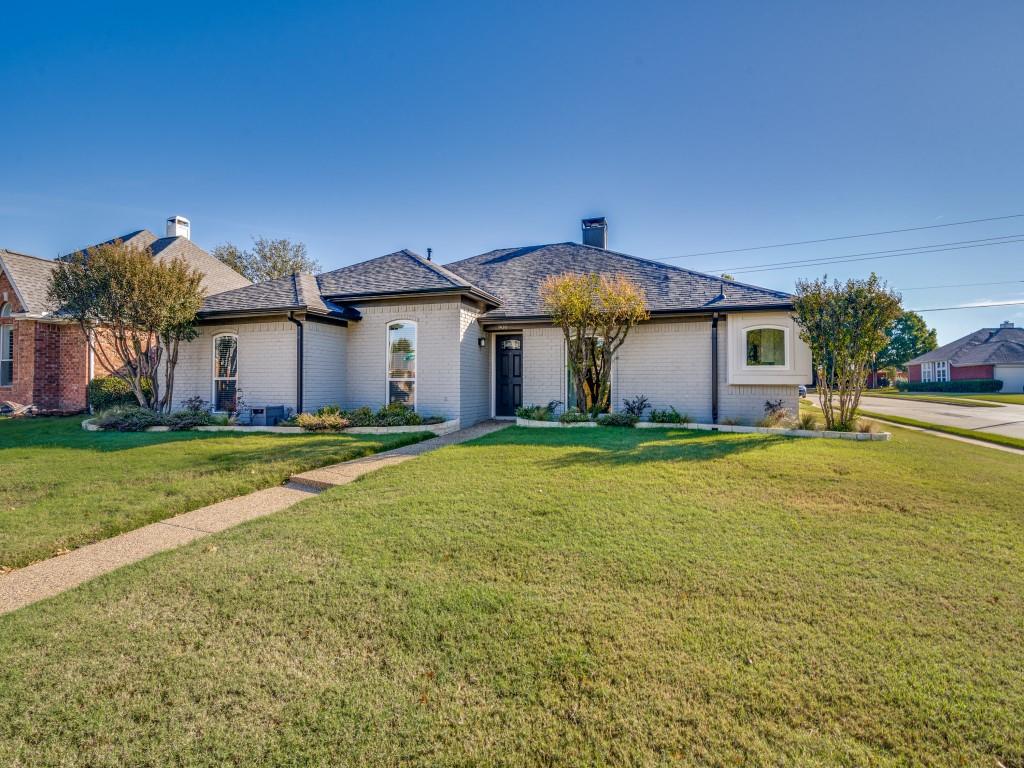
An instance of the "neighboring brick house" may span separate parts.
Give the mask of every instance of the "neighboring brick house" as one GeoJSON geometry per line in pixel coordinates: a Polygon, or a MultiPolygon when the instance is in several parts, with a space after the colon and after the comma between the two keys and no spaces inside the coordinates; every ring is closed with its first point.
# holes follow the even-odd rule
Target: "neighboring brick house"
{"type": "Polygon", "coordinates": [[[798,386],[811,379],[810,353],[793,321],[790,295],[607,250],[604,219],[584,220],[583,243],[564,243],[497,250],[442,266],[405,250],[318,275],[294,275],[209,296],[200,312],[200,337],[180,348],[175,387],[176,406],[197,395],[220,411],[235,409],[239,392],[247,405],[309,411],[328,403],[350,408],[401,401],[426,414],[460,419],[464,426],[492,417],[511,417],[518,405],[570,399],[564,338],[543,308],[538,290],[545,277],[567,272],[623,274],[644,287],[652,319],[634,328],[612,365],[612,405],[617,409],[625,398],[645,393],[655,408],[673,407],[699,421],[734,419],[750,422],[763,418],[766,400],[781,400],[794,414],[798,406],[798,386]]]}
{"type": "MultiPolygon", "coordinates": [[[[47,298],[51,274],[56,265],[55,261],[0,249],[0,402],[35,407],[42,412],[77,412],[86,409],[86,386],[93,376],[107,373],[98,357],[91,355],[87,341],[80,327],[60,314],[47,298]]],[[[188,220],[173,216],[167,223],[167,237],[159,238],[147,230],[135,231],[117,239],[138,248],[150,247],[156,259],[181,258],[203,274],[203,288],[209,294],[246,286],[251,283],[190,241],[188,220]]],[[[108,359],[116,360],[116,354],[109,354],[108,359]]]]}
{"type": "Polygon", "coordinates": [[[979,330],[909,361],[907,366],[909,382],[953,382],[965,380],[998,380],[1002,382],[1002,392],[1024,393],[1024,328],[1016,328],[1012,322],[1006,321],[997,328],[987,328],[979,330]]]}

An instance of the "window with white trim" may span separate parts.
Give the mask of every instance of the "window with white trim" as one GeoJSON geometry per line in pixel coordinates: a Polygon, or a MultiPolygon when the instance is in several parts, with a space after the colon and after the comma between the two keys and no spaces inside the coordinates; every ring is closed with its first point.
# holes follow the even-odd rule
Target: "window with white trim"
{"type": "Polygon", "coordinates": [[[231,413],[236,409],[237,387],[237,336],[233,334],[222,334],[214,337],[213,342],[213,407],[215,411],[231,413]]]}
{"type": "Polygon", "coordinates": [[[417,327],[415,322],[402,320],[389,323],[387,327],[387,403],[400,402],[415,410],[416,404],[416,390],[417,368],[416,361],[417,327]]]}
{"type": "Polygon", "coordinates": [[[782,328],[768,326],[747,329],[745,333],[746,347],[746,366],[754,367],[765,366],[786,366],[786,331],[782,328]]]}
{"type": "Polygon", "coordinates": [[[932,362],[925,362],[921,364],[921,378],[922,382],[932,382],[935,380],[934,365],[932,362]]]}
{"type": "Polygon", "coordinates": [[[949,366],[948,361],[939,361],[935,363],[935,382],[949,382],[949,366]]]}

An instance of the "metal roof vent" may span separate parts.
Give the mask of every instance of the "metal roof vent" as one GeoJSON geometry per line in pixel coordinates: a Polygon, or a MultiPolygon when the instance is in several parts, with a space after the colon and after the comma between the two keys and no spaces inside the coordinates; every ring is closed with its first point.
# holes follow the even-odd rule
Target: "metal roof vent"
{"type": "Polygon", "coordinates": [[[1004,321],[998,326],[1002,329],[1011,329],[1015,327],[1014,323],[1010,321],[1004,321]]]}

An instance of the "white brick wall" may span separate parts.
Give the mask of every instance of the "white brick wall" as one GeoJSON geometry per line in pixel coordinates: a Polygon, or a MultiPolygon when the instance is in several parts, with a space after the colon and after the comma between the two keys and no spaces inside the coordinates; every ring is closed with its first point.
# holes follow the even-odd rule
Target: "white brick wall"
{"type": "Polygon", "coordinates": [[[248,405],[282,405],[294,409],[296,390],[296,328],[285,319],[254,322],[240,322],[200,327],[200,334],[194,341],[180,346],[178,363],[175,372],[175,408],[181,407],[186,399],[197,395],[209,403],[212,399],[212,338],[221,333],[230,332],[238,335],[238,387],[248,405]]]}
{"type": "Polygon", "coordinates": [[[364,405],[379,409],[386,401],[386,325],[395,320],[415,321],[417,325],[417,410],[424,415],[438,415],[453,419],[460,415],[460,332],[461,306],[459,298],[447,298],[435,300],[400,300],[356,305],[363,319],[349,324],[346,363],[345,409],[364,405]]]}
{"type": "Polygon", "coordinates": [[[470,305],[464,303],[460,310],[459,332],[460,336],[460,418],[463,426],[467,426],[490,417],[490,387],[491,353],[490,346],[480,347],[477,340],[485,335],[476,321],[481,311],[470,305]]]}
{"type": "Polygon", "coordinates": [[[564,335],[560,328],[549,326],[525,328],[523,332],[523,405],[535,404],[543,405],[552,400],[559,400],[564,403],[566,396],[566,365],[564,335]]]}
{"type": "Polygon", "coordinates": [[[797,415],[799,402],[798,389],[796,384],[778,385],[727,385],[728,372],[727,367],[729,358],[728,349],[728,341],[729,337],[727,321],[723,319],[719,323],[719,421],[734,419],[751,426],[765,416],[765,401],[783,400],[783,405],[792,415],[797,415]]]}
{"type": "Polygon", "coordinates": [[[347,344],[347,329],[342,326],[311,321],[307,318],[304,324],[304,356],[303,409],[309,411],[313,411],[325,405],[340,405],[345,402],[345,393],[347,377],[345,352],[347,344]]]}

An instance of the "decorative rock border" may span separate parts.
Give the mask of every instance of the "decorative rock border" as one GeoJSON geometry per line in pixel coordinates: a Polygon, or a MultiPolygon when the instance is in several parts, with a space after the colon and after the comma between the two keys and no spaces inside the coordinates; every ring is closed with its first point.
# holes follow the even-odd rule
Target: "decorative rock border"
{"type": "MultiPolygon", "coordinates": [[[[655,429],[684,429],[721,432],[770,434],[799,437],[869,441],[887,441],[891,439],[891,432],[871,433],[826,431],[716,424],[692,423],[659,423],[640,420],[635,426],[636,428],[655,429]]],[[[597,427],[598,423],[591,421],[585,422],[563,423],[556,421],[545,421],[517,418],[516,425],[531,428],[560,428],[597,427]]]]}
{"type": "MultiPolygon", "coordinates": [[[[460,419],[453,419],[442,423],[404,426],[351,427],[334,434],[387,434],[425,432],[431,432],[437,436],[447,435],[460,429],[460,419]]],[[[285,434],[332,434],[331,432],[320,432],[293,426],[255,426],[233,425],[209,425],[181,431],[228,432],[255,432],[285,434]]],[[[95,424],[93,419],[87,419],[82,422],[82,429],[93,432],[107,431],[95,424]]],[[[145,432],[170,432],[170,426],[155,426],[144,429],[145,432]]]]}

